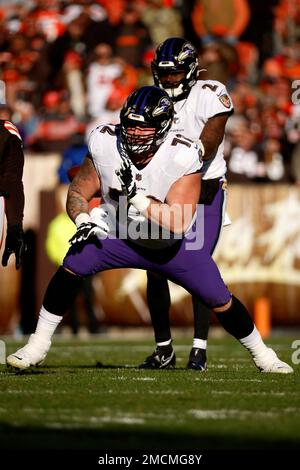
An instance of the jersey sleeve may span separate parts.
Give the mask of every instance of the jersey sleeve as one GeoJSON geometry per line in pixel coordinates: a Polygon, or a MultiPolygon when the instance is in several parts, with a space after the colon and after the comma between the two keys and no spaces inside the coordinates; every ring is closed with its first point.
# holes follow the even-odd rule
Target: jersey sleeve
{"type": "Polygon", "coordinates": [[[177,134],[176,137],[169,141],[170,145],[167,150],[167,154],[171,157],[172,161],[171,165],[169,159],[165,160],[164,169],[167,174],[171,175],[175,178],[179,178],[183,176],[198,172],[200,171],[203,164],[201,157],[201,151],[199,145],[191,140],[186,138],[182,135],[177,134]]]}
{"type": "Polygon", "coordinates": [[[101,153],[101,142],[100,144],[98,137],[97,139],[97,134],[98,128],[94,128],[90,133],[87,140],[88,150],[93,159],[97,154],[101,153]]]}
{"type": "Polygon", "coordinates": [[[189,159],[187,159],[187,163],[185,173],[185,175],[192,174],[200,171],[203,165],[203,162],[201,158],[201,150],[198,144],[193,142],[192,149],[189,155],[189,159]]]}
{"type": "Polygon", "coordinates": [[[224,84],[220,82],[216,81],[207,81],[203,82],[202,86],[204,102],[202,105],[206,119],[213,117],[220,114],[228,113],[229,115],[233,113],[234,109],[233,105],[232,100],[224,84]]]}
{"type": "Polygon", "coordinates": [[[111,161],[110,150],[113,143],[115,139],[112,140],[112,136],[114,136],[114,131],[113,126],[97,126],[90,134],[87,140],[89,152],[93,160],[96,167],[103,166],[111,166],[111,161]]]}

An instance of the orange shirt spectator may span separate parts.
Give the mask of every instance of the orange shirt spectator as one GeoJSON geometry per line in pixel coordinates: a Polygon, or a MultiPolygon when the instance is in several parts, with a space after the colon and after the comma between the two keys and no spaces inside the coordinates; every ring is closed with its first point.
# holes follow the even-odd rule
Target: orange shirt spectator
{"type": "Polygon", "coordinates": [[[192,21],[194,29],[197,34],[201,39],[204,44],[217,39],[221,39],[232,44],[234,44],[244,31],[250,18],[250,10],[247,0],[197,0],[192,13],[192,21]]]}

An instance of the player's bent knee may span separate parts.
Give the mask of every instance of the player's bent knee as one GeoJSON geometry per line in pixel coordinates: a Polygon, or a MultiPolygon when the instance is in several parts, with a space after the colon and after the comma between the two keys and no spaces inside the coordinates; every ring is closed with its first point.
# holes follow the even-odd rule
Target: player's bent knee
{"type": "Polygon", "coordinates": [[[216,313],[224,312],[230,308],[232,303],[232,299],[229,299],[231,300],[222,306],[214,307],[212,310],[216,313]]]}

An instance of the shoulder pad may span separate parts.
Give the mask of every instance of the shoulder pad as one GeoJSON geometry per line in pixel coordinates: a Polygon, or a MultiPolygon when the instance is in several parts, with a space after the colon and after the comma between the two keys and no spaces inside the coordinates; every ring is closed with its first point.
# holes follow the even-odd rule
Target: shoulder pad
{"type": "Polygon", "coordinates": [[[4,124],[4,126],[8,132],[9,131],[12,134],[17,136],[21,141],[22,139],[18,130],[14,124],[13,124],[9,121],[5,121],[4,124]]]}

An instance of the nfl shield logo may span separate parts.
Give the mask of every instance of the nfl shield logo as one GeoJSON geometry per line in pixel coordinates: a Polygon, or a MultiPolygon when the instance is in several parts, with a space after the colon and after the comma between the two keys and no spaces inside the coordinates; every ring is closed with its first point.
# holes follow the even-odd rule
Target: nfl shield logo
{"type": "Polygon", "coordinates": [[[135,180],[136,178],[137,181],[141,181],[142,179],[142,175],[140,174],[136,174],[135,180]]]}

